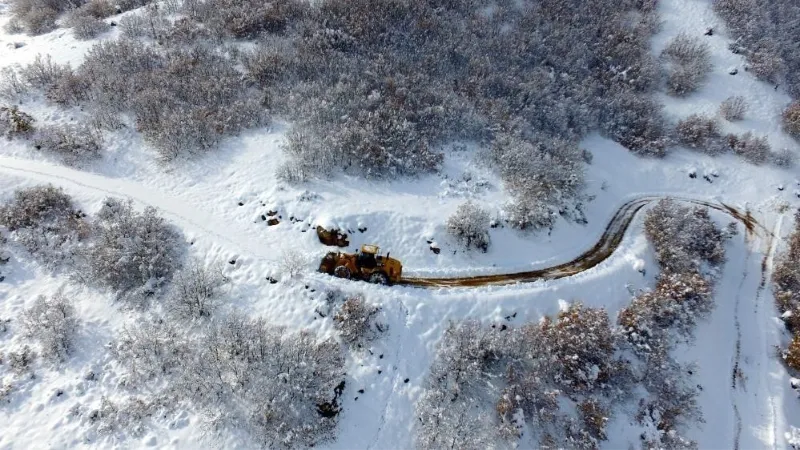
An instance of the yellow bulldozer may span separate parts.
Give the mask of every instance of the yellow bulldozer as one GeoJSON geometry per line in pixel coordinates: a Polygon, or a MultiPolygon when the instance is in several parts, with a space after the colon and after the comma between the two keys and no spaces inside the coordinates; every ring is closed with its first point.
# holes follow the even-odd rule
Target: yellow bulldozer
{"type": "Polygon", "coordinates": [[[362,245],[359,252],[352,254],[340,252],[328,252],[323,258],[319,267],[319,271],[339,278],[363,280],[373,283],[386,285],[396,283],[401,279],[402,271],[402,265],[400,261],[389,257],[389,253],[381,257],[379,247],[375,245],[362,245]]]}

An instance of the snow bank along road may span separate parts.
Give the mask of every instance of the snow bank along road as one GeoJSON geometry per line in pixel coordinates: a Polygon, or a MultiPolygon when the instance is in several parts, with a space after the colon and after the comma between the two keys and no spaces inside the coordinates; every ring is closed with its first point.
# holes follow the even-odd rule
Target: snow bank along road
{"type": "MultiPolygon", "coordinates": [[[[167,217],[192,229],[215,237],[258,259],[271,260],[270,239],[243,229],[238,229],[230,223],[217,223],[211,215],[195,209],[184,201],[172,198],[132,181],[115,179],[40,162],[0,156],[0,171],[18,176],[59,185],[70,185],[111,195],[131,198],[137,202],[158,208],[167,217]]],[[[641,196],[626,203],[616,212],[600,239],[592,248],[570,261],[552,267],[513,273],[464,277],[418,278],[403,278],[399,284],[432,288],[445,287],[471,287],[531,282],[539,280],[565,278],[593,268],[608,258],[617,249],[634,218],[644,207],[666,197],[664,196],[641,196]]],[[[729,205],[688,198],[669,196],[675,200],[708,207],[722,212],[743,223],[748,233],[754,233],[758,227],[768,233],[753,217],[749,212],[743,212],[729,205]]]]}

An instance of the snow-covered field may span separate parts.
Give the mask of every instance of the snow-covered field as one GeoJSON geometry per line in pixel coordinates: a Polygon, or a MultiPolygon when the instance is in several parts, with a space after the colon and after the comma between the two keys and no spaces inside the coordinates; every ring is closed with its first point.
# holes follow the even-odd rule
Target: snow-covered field
{"type": "MultiPolygon", "coordinates": [[[[698,363],[692,379],[703,388],[699,399],[706,421],[694,425],[689,434],[702,449],[786,448],[790,426],[800,426],[800,404],[774,348],[788,339],[775,311],[769,280],[772,261],[800,203],[800,174],[795,170],[750,165],[730,154],[715,158],[679,149],[664,160],[643,159],[595,134],[582,143],[595,157],[587,173],[588,192],[595,198],[586,205],[587,225],[560,221],[551,233],[523,234],[507,228],[491,229],[492,246],[487,253],[465,252],[447,238],[443,223],[464,199],[471,198],[497,213],[506,198],[500,179],[475,161],[471,150],[448,150],[442,175],[381,183],[343,177],[291,186],[275,179],[285,127],[279,123],[226,140],[219,152],[162,166],[138,137],[122,130],[110,139],[109,156],[89,167],[70,169],[28,149],[21,141],[0,142],[0,198],[6,199],[18,188],[47,182],[64,188],[87,211],[96,211],[107,196],[130,197],[138,207],[153,205],[192,241],[191,254],[206,261],[222,263],[230,279],[232,306],[275,323],[332,334],[332,324],[316,315],[323,287],[336,286],[362,294],[380,305],[390,331],[367,352],[351,354],[347,360],[347,380],[337,439],[324,445],[329,448],[412,448],[413,409],[442,332],[450,320],[476,318],[485,322],[519,324],[556,313],[569,301],[606,308],[612,317],[629,302],[633,293],[652,286],[658,269],[637,217],[618,250],[606,261],[589,271],[564,279],[501,287],[426,289],[347,282],[316,274],[314,268],[325,250],[313,230],[319,224],[367,230],[351,234],[351,248],[374,242],[403,261],[405,276],[495,274],[550,266],[571,259],[596,243],[609,219],[626,200],[642,195],[673,195],[724,202],[751,212],[761,225],[752,236],[741,233],[727,244],[728,259],[716,290],[716,308],[709,320],[700,323],[695,341],[679,349],[679,359],[698,363]],[[280,262],[285,252],[300,252],[306,260],[307,272],[293,279],[284,275],[280,262]],[[282,223],[268,227],[261,215],[277,210],[282,223]],[[442,251],[434,255],[428,241],[436,242],[442,251]],[[270,275],[281,280],[275,285],[266,280],[270,275]]],[[[233,432],[219,439],[208,436],[202,418],[185,411],[161,417],[142,437],[97,435],[70,412],[74,405],[96,406],[103,395],[113,398],[120,379],[104,347],[134,316],[111,301],[111,294],[74,284],[64,274],[54,274],[31,261],[15,258],[2,269],[6,278],[0,285],[0,318],[14,317],[38,296],[64,289],[80,302],[76,305],[83,322],[75,357],[57,370],[40,371],[0,409],[0,448],[122,447],[195,448],[247,446],[233,432]],[[85,380],[89,370],[100,375],[94,381],[85,380]]],[[[668,114],[675,119],[697,112],[715,113],[720,102],[731,95],[743,95],[751,106],[745,121],[724,125],[725,131],[766,133],[773,148],[789,148],[799,155],[798,144],[780,130],[779,115],[790,99],[742,70],[732,77],[728,69],[743,66],[743,58],[728,51],[724,27],[705,0],[662,0],[660,4],[663,27],[652,43],[656,53],[680,31],[697,34],[712,26],[717,32],[708,37],[714,68],[704,89],[688,98],[661,97],[668,114]]],[[[51,54],[58,62],[78,63],[91,42],[76,41],[62,29],[37,37],[0,34],[0,66],[29,63],[39,53],[51,54]],[[17,50],[7,45],[14,41],[26,44],[17,50]]],[[[618,414],[609,426],[605,448],[626,448],[637,443],[640,431],[628,414],[618,414]]],[[[69,122],[75,112],[35,103],[25,106],[39,121],[69,122]]],[[[18,344],[15,340],[0,336],[0,349],[18,344]]],[[[714,212],[713,217],[724,226],[731,218],[714,212]]]]}

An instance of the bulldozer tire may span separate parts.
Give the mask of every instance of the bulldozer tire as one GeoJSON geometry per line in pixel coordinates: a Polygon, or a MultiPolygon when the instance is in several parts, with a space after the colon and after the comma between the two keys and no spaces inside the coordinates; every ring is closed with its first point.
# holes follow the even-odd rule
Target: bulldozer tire
{"type": "Polygon", "coordinates": [[[380,272],[374,272],[369,278],[369,282],[375,284],[389,285],[389,282],[388,278],[384,273],[380,272]]]}
{"type": "Polygon", "coordinates": [[[338,266],[334,269],[334,275],[339,278],[348,279],[352,278],[351,277],[351,273],[349,269],[345,266],[342,265],[338,266]]]}

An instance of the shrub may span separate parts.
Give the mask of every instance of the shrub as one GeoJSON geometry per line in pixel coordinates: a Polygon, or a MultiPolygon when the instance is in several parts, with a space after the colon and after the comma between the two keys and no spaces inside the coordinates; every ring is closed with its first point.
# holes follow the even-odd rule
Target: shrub
{"type": "Polygon", "coordinates": [[[186,370],[185,365],[193,361],[188,357],[190,350],[189,343],[173,324],[162,319],[147,319],[131,326],[126,326],[111,345],[111,353],[127,370],[127,383],[134,385],[160,379],[172,374],[180,374],[182,370],[186,370]]]}
{"type": "Polygon", "coordinates": [[[713,307],[712,286],[699,273],[666,273],[659,276],[654,290],[642,294],[633,299],[631,303],[620,312],[619,323],[635,350],[648,353],[655,348],[671,348],[675,335],[687,340],[691,338],[698,320],[708,316],[713,307]]]}
{"type": "Polygon", "coordinates": [[[93,226],[96,239],[84,250],[86,266],[83,276],[86,281],[95,283],[118,292],[122,298],[140,302],[159,293],[162,287],[182,265],[183,241],[181,233],[157,214],[155,208],[147,207],[141,212],[134,211],[131,202],[108,198],[96,216],[93,226]]]}
{"type": "Polygon", "coordinates": [[[102,148],[101,136],[95,131],[86,126],[62,125],[51,125],[40,128],[33,138],[33,146],[38,150],[58,156],[68,165],[76,165],[101,156],[102,148]]]}
{"type": "Polygon", "coordinates": [[[711,70],[710,53],[709,46],[698,39],[692,38],[685,34],[681,34],[672,39],[662,53],[662,57],[668,62],[668,70],[667,89],[670,94],[677,96],[684,96],[696,91],[700,84],[711,70]]]}
{"type": "Polygon", "coordinates": [[[193,261],[175,275],[170,292],[169,301],[170,309],[175,312],[181,317],[190,318],[197,318],[210,317],[218,306],[221,294],[220,290],[223,285],[229,282],[219,266],[205,267],[198,261],[193,261]]]}
{"type": "Polygon", "coordinates": [[[657,259],[663,270],[667,273],[685,274],[699,271],[703,262],[713,265],[723,263],[725,256],[722,232],[711,219],[706,208],[696,207],[682,207],[672,200],[666,199],[661,201],[647,213],[645,220],[645,233],[655,249],[657,259]]]}
{"type": "Polygon", "coordinates": [[[754,50],[748,52],[747,56],[749,64],[747,68],[755,74],[757,78],[774,83],[778,82],[780,76],[784,70],[784,63],[779,51],[777,43],[769,38],[765,38],[755,44],[754,50]]]}
{"type": "Polygon", "coordinates": [[[181,385],[187,397],[208,416],[215,418],[213,425],[219,427],[235,426],[246,430],[259,445],[289,448],[313,446],[331,437],[335,429],[339,407],[337,401],[344,388],[344,358],[339,344],[331,340],[320,341],[310,333],[288,333],[285,329],[268,326],[262,319],[250,319],[235,313],[216,324],[212,329],[199,338],[190,365],[184,373],[181,385]]]}
{"type": "Polygon", "coordinates": [[[110,25],[101,19],[88,15],[84,15],[79,12],[70,15],[65,22],[65,25],[73,28],[73,33],[76,38],[82,40],[92,39],[105,32],[110,28],[110,25]]]}
{"type": "Polygon", "coordinates": [[[750,63],[748,69],[761,79],[774,83],[780,82],[795,99],[800,95],[800,56],[795,48],[796,40],[793,36],[800,14],[793,0],[716,0],[713,8],[726,22],[732,36],[736,41],[737,50],[745,55],[750,63]]]}
{"type": "Polygon", "coordinates": [[[9,138],[16,137],[25,137],[29,135],[33,132],[34,128],[33,124],[34,120],[32,116],[19,110],[15,105],[10,107],[0,107],[0,134],[4,135],[9,138]]]}
{"type": "Polygon", "coordinates": [[[751,163],[757,165],[767,162],[771,155],[771,149],[766,136],[756,137],[751,132],[747,132],[740,136],[730,134],[726,136],[727,144],[734,153],[751,163]]]}
{"type": "Polygon", "coordinates": [[[792,168],[796,164],[797,158],[794,152],[788,149],[789,148],[785,148],[778,151],[771,153],[771,159],[772,163],[779,167],[786,168],[792,168]]]}
{"type": "Polygon", "coordinates": [[[491,149],[490,157],[503,178],[506,188],[514,198],[513,202],[506,207],[507,219],[512,226],[522,229],[530,228],[535,229],[551,227],[559,215],[580,217],[579,195],[584,186],[585,169],[581,151],[577,145],[556,139],[544,139],[532,142],[513,136],[505,135],[497,138],[491,149]]]}
{"type": "Polygon", "coordinates": [[[784,356],[784,360],[788,366],[792,369],[796,371],[800,371],[800,334],[796,334],[792,340],[784,356]]]}
{"type": "Polygon", "coordinates": [[[50,55],[43,56],[38,53],[33,62],[22,68],[20,72],[20,76],[23,82],[36,89],[48,89],[56,85],[59,80],[71,72],[69,65],[61,65],[53,61],[50,55]]]}
{"type": "Polygon", "coordinates": [[[747,110],[747,104],[743,97],[739,96],[730,96],[720,104],[720,113],[725,120],[734,121],[742,120],[747,110]]]}
{"type": "Polygon", "coordinates": [[[794,102],[785,109],[782,116],[783,118],[783,127],[786,132],[796,138],[800,139],[800,101],[794,102]]]}
{"type": "Polygon", "coordinates": [[[295,278],[308,270],[309,258],[300,251],[288,249],[284,249],[281,253],[279,264],[279,270],[289,278],[295,278]]]}
{"type": "Polygon", "coordinates": [[[546,321],[542,324],[543,336],[550,345],[550,353],[554,366],[556,381],[562,383],[566,389],[577,391],[592,390],[598,385],[606,382],[616,373],[612,357],[616,349],[616,339],[610,326],[608,316],[605,310],[588,308],[576,304],[561,312],[554,322],[546,321]]]}
{"type": "MultiPolygon", "coordinates": [[[[775,296],[780,312],[792,314],[790,323],[800,320],[800,316],[794,317],[800,307],[800,212],[795,216],[795,229],[788,239],[788,250],[777,258],[772,278],[775,285],[775,296]]],[[[799,330],[793,329],[796,333],[799,330]]]]}
{"type": "Polygon", "coordinates": [[[455,238],[468,249],[472,247],[486,252],[490,244],[489,228],[490,222],[489,212],[471,202],[466,202],[459,206],[457,210],[447,221],[446,227],[449,234],[455,238]]]}
{"type": "Polygon", "coordinates": [[[24,95],[28,93],[29,87],[23,80],[14,68],[7,66],[0,69],[0,98],[4,98],[13,101],[19,100],[24,95]]]}
{"type": "Polygon", "coordinates": [[[74,339],[79,323],[72,301],[61,293],[57,293],[49,299],[43,296],[39,297],[30,308],[23,311],[20,322],[25,336],[34,339],[39,342],[42,356],[48,359],[59,361],[64,361],[74,352],[74,339]]]}
{"type": "Polygon", "coordinates": [[[22,374],[32,370],[32,365],[38,355],[26,344],[21,350],[7,353],[8,366],[17,374],[22,374]]]}
{"type": "Polygon", "coordinates": [[[345,300],[333,316],[334,326],[338,330],[343,341],[353,347],[360,347],[364,344],[377,338],[381,332],[385,332],[385,325],[378,323],[374,320],[381,309],[365,301],[363,297],[357,296],[351,296],[345,300]]]}
{"type": "Polygon", "coordinates": [[[715,119],[694,114],[684,119],[680,120],[676,126],[675,130],[677,137],[677,141],[684,146],[707,153],[712,154],[719,153],[722,149],[719,140],[721,136],[719,126],[715,119]]]}
{"type": "Polygon", "coordinates": [[[0,207],[0,225],[7,227],[12,232],[11,237],[19,242],[38,260],[49,266],[53,266],[70,259],[75,255],[77,242],[89,236],[88,226],[74,206],[71,198],[60,189],[52,186],[38,186],[15,191],[13,200],[0,207]]]}

